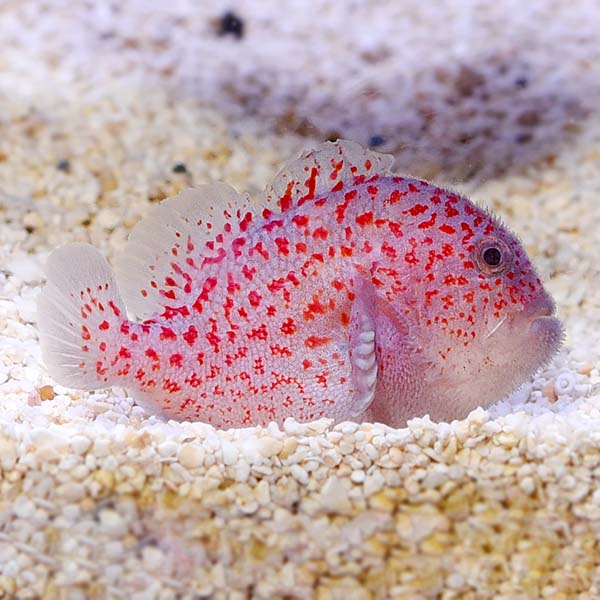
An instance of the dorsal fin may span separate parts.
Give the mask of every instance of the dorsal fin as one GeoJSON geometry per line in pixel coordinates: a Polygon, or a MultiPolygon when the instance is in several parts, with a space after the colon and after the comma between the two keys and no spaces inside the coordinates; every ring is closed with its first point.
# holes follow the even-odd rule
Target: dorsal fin
{"type": "Polygon", "coordinates": [[[221,183],[215,183],[184,190],[178,195],[163,201],[134,227],[124,249],[115,262],[117,280],[128,311],[138,318],[146,319],[163,312],[167,307],[175,308],[192,305],[200,292],[206,276],[200,272],[205,262],[218,262],[225,257],[224,242],[238,236],[254,218],[250,198],[247,194],[241,195],[228,185],[221,183]]]}
{"type": "Polygon", "coordinates": [[[339,140],[335,142],[324,142],[314,149],[287,163],[264,192],[263,204],[275,212],[284,212],[311,199],[356,183],[357,178],[368,178],[374,175],[389,175],[393,157],[366,149],[353,141],[339,140]]]}
{"type": "MultiPolygon", "coordinates": [[[[202,291],[207,276],[202,270],[203,265],[223,260],[232,239],[241,235],[255,218],[254,204],[248,194],[241,195],[228,185],[220,182],[186,190],[174,197],[164,200],[133,228],[124,251],[117,257],[115,266],[117,281],[129,312],[137,318],[145,319],[164,313],[165,309],[175,309],[192,305],[202,291]]],[[[284,212],[308,200],[351,185],[361,178],[388,174],[394,157],[367,150],[354,142],[339,140],[334,143],[326,142],[295,160],[288,162],[266,189],[258,205],[273,212],[284,212]]]]}

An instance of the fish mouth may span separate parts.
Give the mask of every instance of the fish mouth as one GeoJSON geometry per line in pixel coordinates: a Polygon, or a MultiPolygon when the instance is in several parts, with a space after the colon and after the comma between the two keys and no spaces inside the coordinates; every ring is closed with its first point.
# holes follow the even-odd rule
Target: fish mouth
{"type": "Polygon", "coordinates": [[[542,293],[531,301],[523,308],[508,314],[496,324],[488,333],[487,337],[491,337],[502,326],[507,323],[511,330],[515,332],[531,331],[531,333],[549,328],[556,328],[557,326],[562,330],[562,323],[554,316],[555,310],[555,301],[546,293],[542,293]]]}
{"type": "Polygon", "coordinates": [[[563,323],[555,315],[556,305],[550,295],[544,292],[534,299],[520,311],[512,315],[511,326],[515,333],[519,331],[525,332],[530,341],[538,350],[547,360],[557,352],[563,342],[565,335],[563,323]]]}
{"type": "Polygon", "coordinates": [[[564,327],[562,323],[555,315],[556,306],[554,301],[548,294],[544,293],[530,303],[530,305],[524,309],[524,315],[529,320],[528,331],[529,335],[534,337],[545,355],[549,358],[557,352],[563,341],[565,334],[564,327]]]}
{"type": "Polygon", "coordinates": [[[559,346],[564,336],[564,328],[562,322],[554,316],[548,315],[535,317],[529,324],[529,332],[535,335],[541,334],[544,338],[557,338],[559,346]]]}
{"type": "Polygon", "coordinates": [[[552,317],[555,313],[556,306],[554,300],[547,293],[543,293],[529,303],[522,311],[522,315],[529,319],[532,324],[537,318],[543,318],[552,317]]]}

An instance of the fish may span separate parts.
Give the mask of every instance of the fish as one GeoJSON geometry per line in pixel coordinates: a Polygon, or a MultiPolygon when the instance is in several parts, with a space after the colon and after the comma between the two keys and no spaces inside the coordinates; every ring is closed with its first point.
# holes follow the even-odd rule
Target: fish
{"type": "Polygon", "coordinates": [[[563,325],[555,315],[555,305],[517,237],[496,217],[458,193],[392,171],[393,156],[376,153],[350,141],[327,142],[287,163],[257,200],[220,182],[185,190],[153,207],[131,232],[123,251],[115,257],[114,269],[91,244],[72,243],[52,251],[47,263],[47,281],[38,300],[38,323],[42,356],[49,373],[61,385],[86,391],[120,385],[146,410],[167,419],[200,421],[227,428],[283,423],[289,416],[302,423],[321,418],[404,426],[409,419],[427,414],[435,421],[462,418],[475,408],[501,399],[550,361],[563,342],[563,325]]]}

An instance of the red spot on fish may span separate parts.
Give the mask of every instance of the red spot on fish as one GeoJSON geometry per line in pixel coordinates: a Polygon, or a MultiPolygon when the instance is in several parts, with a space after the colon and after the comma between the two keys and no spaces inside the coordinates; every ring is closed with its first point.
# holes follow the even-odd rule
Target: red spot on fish
{"type": "Polygon", "coordinates": [[[287,347],[279,345],[280,344],[272,344],[270,347],[271,354],[274,356],[291,357],[292,355],[291,351],[287,347]]]}
{"type": "Polygon", "coordinates": [[[262,243],[262,242],[259,241],[255,246],[251,248],[249,253],[251,257],[253,253],[254,250],[266,260],[268,260],[270,256],[268,252],[264,247],[262,243]]]}
{"type": "Polygon", "coordinates": [[[174,331],[170,328],[162,326],[161,327],[161,332],[159,338],[161,341],[168,340],[175,340],[177,336],[176,335],[174,331]]]}
{"type": "Polygon", "coordinates": [[[465,232],[466,232],[463,238],[462,239],[463,244],[464,244],[470,240],[474,235],[474,233],[468,223],[462,222],[461,225],[461,230],[465,232]]]}
{"type": "Polygon", "coordinates": [[[265,324],[261,324],[260,326],[251,330],[252,331],[245,336],[249,339],[254,339],[263,341],[267,339],[268,335],[268,331],[265,324]]]}
{"type": "Polygon", "coordinates": [[[279,203],[282,213],[288,210],[293,206],[292,197],[292,193],[295,183],[294,181],[290,181],[287,186],[284,195],[280,198],[279,203]]]}
{"type": "Polygon", "coordinates": [[[251,223],[253,218],[251,212],[247,212],[239,224],[240,231],[245,232],[248,228],[251,223]]]}
{"type": "Polygon", "coordinates": [[[217,264],[223,261],[227,254],[226,250],[222,247],[217,250],[217,254],[214,256],[205,256],[202,261],[202,266],[210,264],[217,264]]]}
{"type": "Polygon", "coordinates": [[[396,260],[397,256],[397,252],[395,248],[390,244],[386,241],[384,241],[381,247],[381,252],[385,255],[390,259],[392,260],[396,260]]]}
{"type": "Polygon", "coordinates": [[[436,288],[432,290],[428,290],[425,292],[426,300],[425,305],[427,306],[431,306],[431,299],[435,296],[439,294],[439,292],[436,288]]]}
{"type": "Polygon", "coordinates": [[[427,221],[423,221],[418,224],[418,228],[421,229],[427,229],[433,227],[435,224],[437,216],[437,213],[433,212],[431,216],[427,221]]]}
{"type": "Polygon", "coordinates": [[[104,331],[109,329],[110,327],[109,322],[105,320],[101,322],[98,327],[99,329],[104,331]]]}
{"type": "Polygon", "coordinates": [[[307,226],[309,222],[309,218],[305,215],[297,214],[292,219],[292,221],[296,226],[301,227],[305,227],[307,226]]]}
{"type": "Polygon", "coordinates": [[[279,330],[286,335],[293,335],[298,330],[297,326],[292,318],[288,317],[283,323],[279,330]]]}
{"type": "Polygon", "coordinates": [[[402,191],[395,189],[390,194],[389,198],[385,201],[384,200],[384,205],[387,204],[391,204],[389,205],[395,204],[408,194],[408,192],[406,191],[402,191]]]}
{"type": "Polygon", "coordinates": [[[284,224],[284,223],[283,219],[275,219],[266,223],[263,227],[266,231],[271,232],[276,228],[282,228],[284,224]]]}
{"type": "Polygon", "coordinates": [[[373,224],[373,213],[374,212],[370,211],[361,214],[357,216],[355,220],[357,224],[361,227],[365,227],[365,226],[373,224]]]}
{"type": "Polygon", "coordinates": [[[253,267],[249,267],[245,263],[242,267],[242,273],[247,280],[252,281],[257,270],[253,267]]]}
{"type": "MultiPolygon", "coordinates": [[[[232,242],[232,247],[233,253],[235,257],[238,257],[242,255],[242,251],[241,248],[245,245],[246,241],[246,239],[242,237],[238,237],[240,238],[235,238],[232,242]]],[[[193,260],[192,263],[187,263],[191,266],[193,266],[193,260]]],[[[192,259],[188,259],[189,262],[192,259]]]]}
{"type": "Polygon", "coordinates": [[[196,373],[192,373],[184,380],[190,387],[195,388],[199,387],[203,382],[203,381],[196,373]]]}
{"type": "Polygon", "coordinates": [[[127,359],[132,357],[131,353],[128,349],[123,346],[121,346],[118,353],[119,357],[127,359]]]}
{"type": "Polygon", "coordinates": [[[101,376],[103,376],[107,373],[108,369],[108,367],[103,367],[103,365],[102,361],[97,361],[96,364],[96,373],[101,376]]]}
{"type": "Polygon", "coordinates": [[[346,210],[350,202],[356,198],[358,193],[356,189],[348,191],[344,196],[344,201],[336,206],[335,211],[337,223],[343,222],[345,215],[346,210]]]}
{"type": "Polygon", "coordinates": [[[394,236],[394,237],[399,238],[403,237],[403,234],[402,229],[400,224],[396,222],[391,221],[387,224],[391,232],[394,236]]]}
{"type": "Polygon", "coordinates": [[[183,338],[189,346],[194,345],[198,337],[198,329],[194,325],[190,325],[187,331],[182,334],[183,338]]]}
{"type": "Polygon", "coordinates": [[[440,231],[449,235],[456,233],[456,229],[452,226],[448,224],[444,224],[438,227],[440,231]]]}
{"type": "Polygon", "coordinates": [[[447,218],[451,218],[455,217],[459,215],[459,211],[453,206],[453,202],[456,202],[456,198],[453,200],[447,200],[445,204],[445,215],[447,218]]]}
{"type": "Polygon", "coordinates": [[[248,293],[248,300],[251,306],[256,307],[260,305],[262,298],[262,297],[257,291],[253,290],[248,293]]]}
{"type": "Polygon", "coordinates": [[[169,360],[169,364],[174,367],[181,367],[183,358],[181,354],[177,353],[175,353],[170,356],[169,360]]]}
{"type": "Polygon", "coordinates": [[[426,205],[420,204],[417,203],[407,210],[402,212],[405,214],[409,214],[412,216],[417,216],[427,212],[428,208],[426,205]]]}
{"type": "Polygon", "coordinates": [[[327,344],[331,341],[331,337],[308,336],[304,341],[304,345],[310,349],[314,349],[327,344]]]}
{"type": "Polygon", "coordinates": [[[313,237],[316,239],[326,240],[328,236],[329,235],[327,230],[323,227],[319,227],[315,229],[313,233],[313,237]]]}

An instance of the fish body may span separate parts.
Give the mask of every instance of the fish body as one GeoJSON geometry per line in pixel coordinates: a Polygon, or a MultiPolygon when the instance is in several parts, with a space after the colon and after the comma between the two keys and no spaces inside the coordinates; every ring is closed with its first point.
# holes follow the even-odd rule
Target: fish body
{"type": "Polygon", "coordinates": [[[84,389],[120,385],[128,389],[140,404],[169,418],[206,421],[220,428],[282,422],[288,415],[304,422],[325,416],[341,420],[378,420],[397,427],[413,416],[429,413],[434,419],[457,418],[508,393],[551,358],[561,343],[562,329],[552,302],[518,240],[496,218],[459,195],[426,182],[390,173],[391,157],[365,150],[352,142],[327,143],[285,166],[258,203],[221,183],[188,190],[164,202],[135,227],[114,271],[94,247],[75,243],[54,251],[48,262],[48,283],[39,301],[39,324],[44,358],[51,374],[63,384],[84,389]]]}

